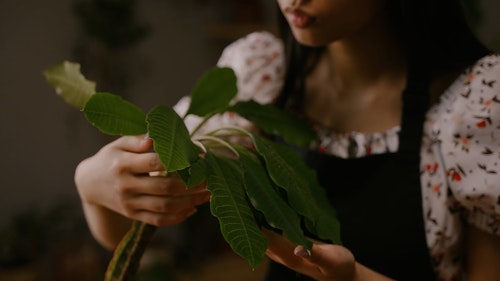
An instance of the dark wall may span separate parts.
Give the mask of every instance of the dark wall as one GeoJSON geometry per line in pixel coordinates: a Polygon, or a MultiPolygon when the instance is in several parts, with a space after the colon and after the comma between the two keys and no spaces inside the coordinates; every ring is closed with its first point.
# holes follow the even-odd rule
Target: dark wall
{"type": "MultiPolygon", "coordinates": [[[[155,0],[137,0],[136,19],[138,24],[148,26],[149,33],[136,44],[122,49],[110,51],[100,41],[88,36],[74,10],[75,3],[83,1],[53,0],[0,0],[0,226],[5,225],[14,215],[27,209],[45,209],[60,202],[79,202],[73,181],[73,173],[78,162],[96,152],[98,148],[112,139],[102,135],[87,124],[81,113],[65,104],[46,83],[42,75],[43,70],[63,60],[74,60],[82,62],[82,71],[92,79],[98,81],[98,90],[116,91],[146,110],[157,104],[173,105],[179,97],[188,93],[198,77],[215,63],[224,45],[228,43],[235,34],[224,31],[224,26],[213,29],[212,25],[238,19],[231,15],[233,7],[227,4],[235,1],[155,0]]],[[[272,14],[268,8],[259,11],[260,18],[241,19],[245,21],[264,21],[272,14]]],[[[272,8],[271,1],[262,1],[272,8]]]]}

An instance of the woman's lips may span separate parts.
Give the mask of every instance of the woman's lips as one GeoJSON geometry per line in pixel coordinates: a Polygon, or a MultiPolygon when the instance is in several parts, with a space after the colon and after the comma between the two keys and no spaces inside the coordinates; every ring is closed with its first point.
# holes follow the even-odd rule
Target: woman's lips
{"type": "Polygon", "coordinates": [[[305,28],[309,26],[315,22],[317,18],[310,16],[303,12],[299,10],[287,10],[286,13],[290,24],[295,27],[300,28],[305,28]]]}

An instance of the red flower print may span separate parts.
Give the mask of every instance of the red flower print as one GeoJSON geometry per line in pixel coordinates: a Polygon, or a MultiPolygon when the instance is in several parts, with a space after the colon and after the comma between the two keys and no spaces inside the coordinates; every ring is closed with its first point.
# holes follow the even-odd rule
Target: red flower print
{"type": "Polygon", "coordinates": [[[467,79],[469,82],[473,81],[475,77],[474,73],[470,73],[467,77],[467,79]]]}
{"type": "Polygon", "coordinates": [[[323,154],[325,154],[327,152],[327,148],[324,146],[319,146],[319,148],[318,148],[320,153],[323,154]]]}
{"type": "Polygon", "coordinates": [[[458,165],[457,164],[456,168],[452,168],[447,171],[447,177],[448,177],[452,180],[450,181],[460,182],[465,174],[465,173],[462,168],[458,165]]]}
{"type": "Polygon", "coordinates": [[[264,74],[263,76],[262,74],[261,81],[266,82],[270,81],[271,80],[271,76],[268,74],[264,74]]]}
{"type": "Polygon", "coordinates": [[[367,146],[366,149],[366,153],[367,155],[371,155],[372,153],[372,147],[371,146],[367,146]]]}
{"type": "Polygon", "coordinates": [[[272,61],[276,59],[279,55],[279,53],[278,52],[274,52],[270,55],[269,59],[272,61]]]}
{"type": "Polygon", "coordinates": [[[487,124],[488,123],[484,120],[481,121],[476,123],[476,126],[479,128],[485,128],[487,124]]]}
{"type": "Polygon", "coordinates": [[[425,170],[431,174],[433,174],[437,171],[439,167],[439,163],[437,162],[433,163],[430,163],[425,165],[425,170]]]}
{"type": "Polygon", "coordinates": [[[433,186],[432,189],[436,194],[440,194],[441,188],[441,184],[437,184],[433,186]]]}
{"type": "Polygon", "coordinates": [[[447,172],[447,176],[451,178],[452,181],[461,181],[462,177],[459,172],[458,172],[453,169],[447,172]]]}
{"type": "Polygon", "coordinates": [[[469,146],[470,140],[475,136],[471,135],[467,135],[463,136],[459,134],[455,134],[454,137],[454,141],[455,145],[461,147],[463,151],[469,152],[469,146]]]}
{"type": "Polygon", "coordinates": [[[492,123],[491,118],[489,117],[475,116],[475,118],[481,120],[477,122],[476,125],[479,128],[484,128],[488,126],[486,125],[491,125],[492,123]]]}
{"type": "Polygon", "coordinates": [[[438,170],[439,166],[438,162],[435,162],[432,170],[434,171],[432,172],[436,172],[438,170]]]}

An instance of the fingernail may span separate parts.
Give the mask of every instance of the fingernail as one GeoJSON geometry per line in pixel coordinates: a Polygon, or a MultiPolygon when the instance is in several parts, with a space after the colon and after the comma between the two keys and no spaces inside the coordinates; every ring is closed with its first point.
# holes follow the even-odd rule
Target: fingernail
{"type": "Polygon", "coordinates": [[[306,249],[305,247],[300,245],[301,246],[297,246],[294,250],[294,254],[297,256],[306,258],[311,256],[311,254],[310,250],[306,249]]]}

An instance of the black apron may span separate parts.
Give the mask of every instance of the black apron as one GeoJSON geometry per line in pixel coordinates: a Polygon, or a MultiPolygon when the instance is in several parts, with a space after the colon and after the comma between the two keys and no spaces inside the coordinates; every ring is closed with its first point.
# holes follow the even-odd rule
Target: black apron
{"type": "MultiPolygon", "coordinates": [[[[301,151],[305,161],[317,171],[319,182],[325,188],[329,199],[336,210],[340,223],[342,244],[352,251],[358,262],[374,270],[397,280],[406,280],[425,281],[436,280],[426,242],[422,204],[420,176],[420,152],[424,117],[427,107],[427,89],[422,89],[423,86],[413,83],[416,79],[411,79],[408,89],[412,88],[412,83],[418,86],[403,92],[403,113],[399,138],[399,148],[397,152],[359,158],[343,159],[329,155],[320,154],[314,151],[301,151]]],[[[302,276],[279,264],[272,262],[265,280],[270,281],[311,280],[309,277],[302,276]]]]}

